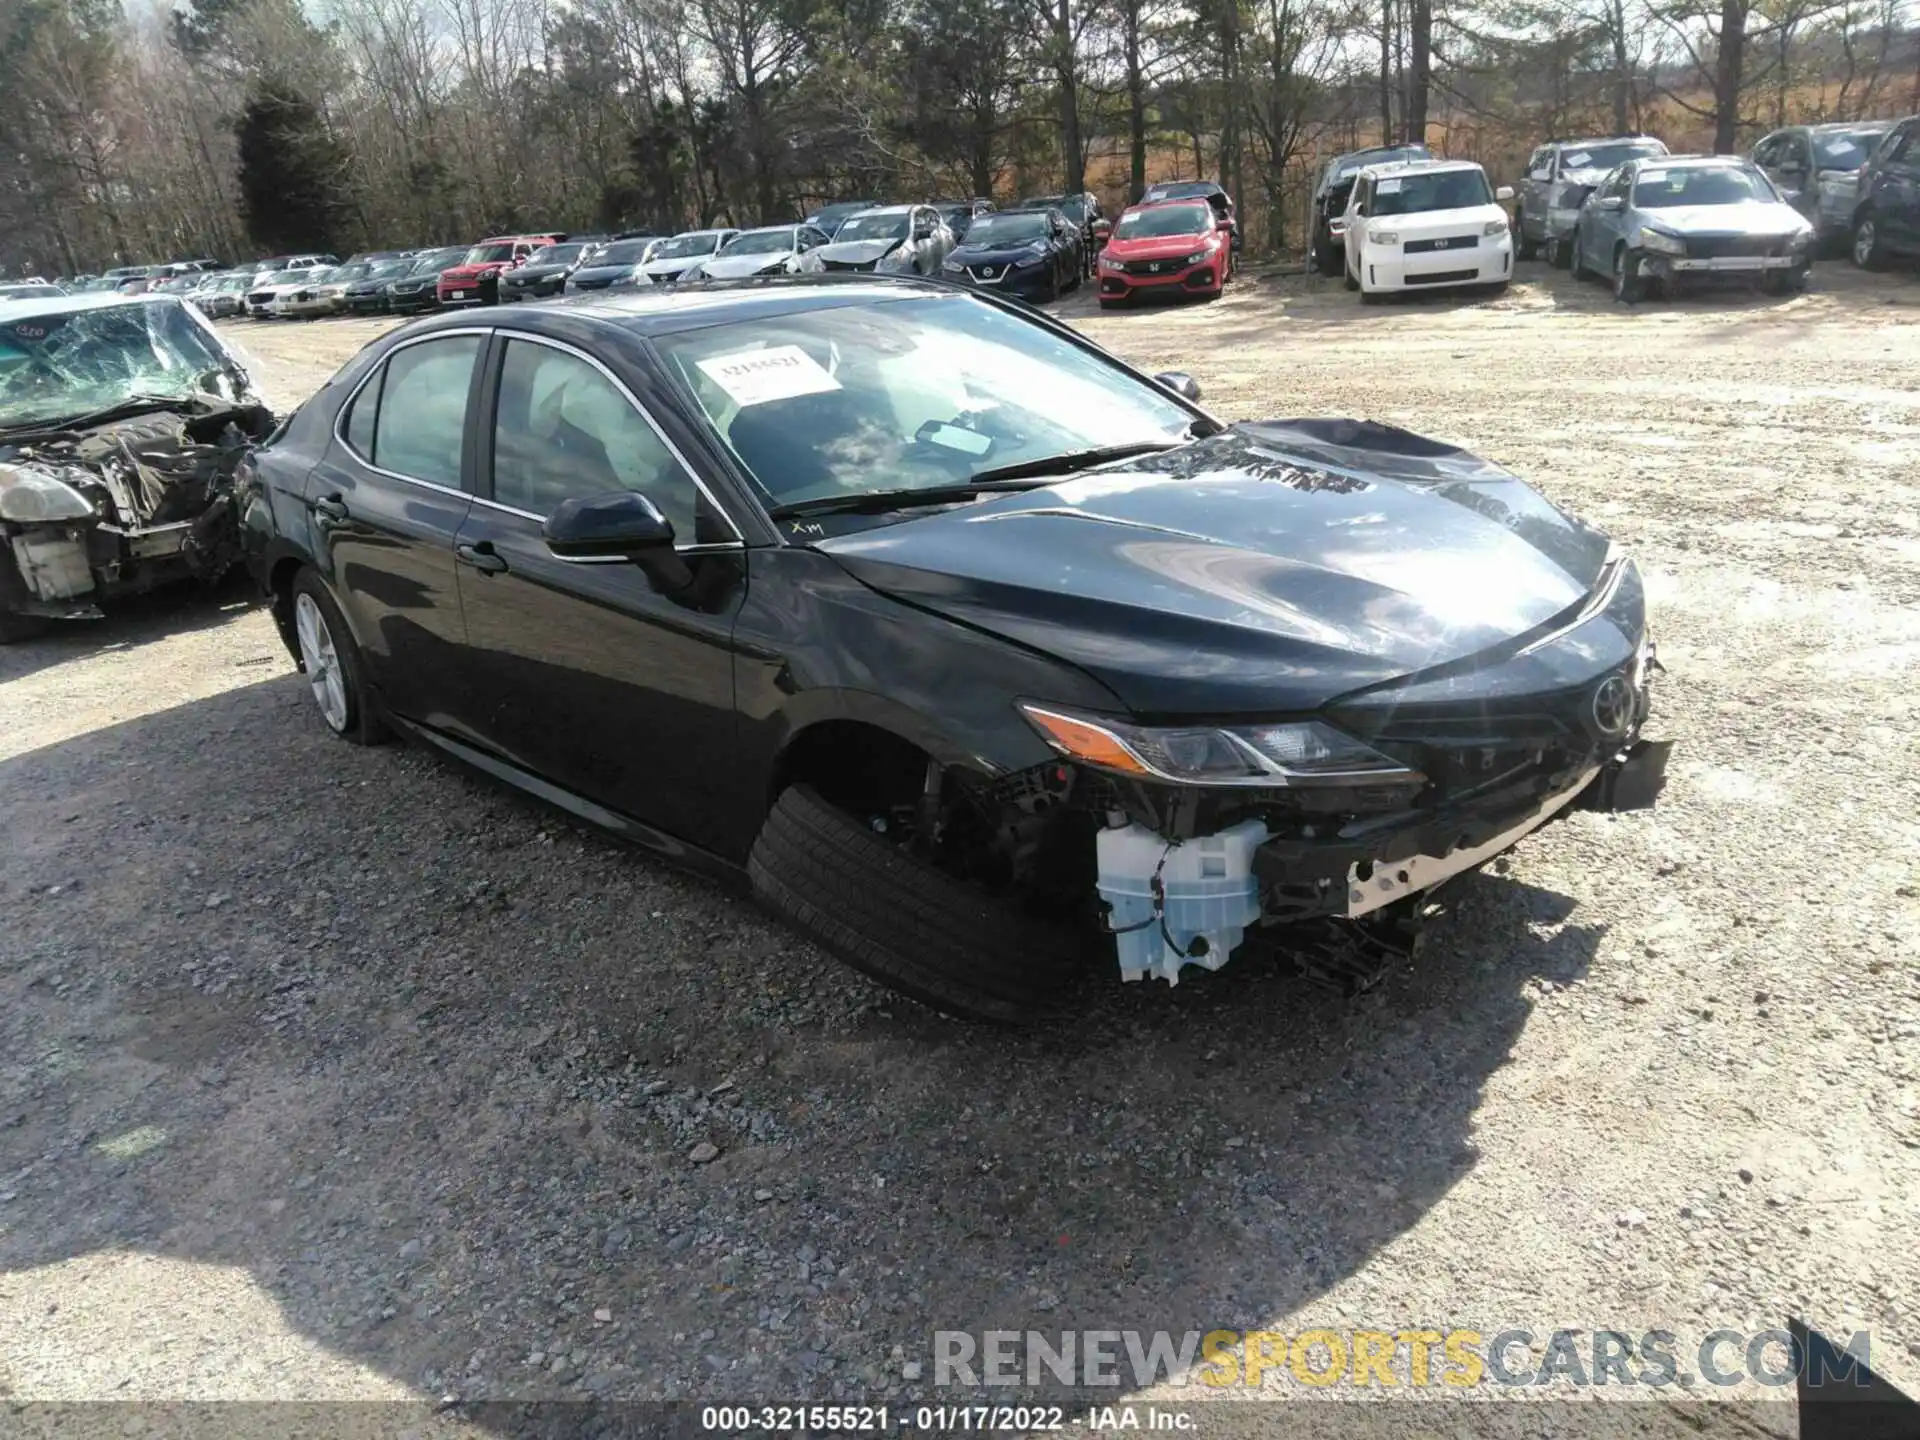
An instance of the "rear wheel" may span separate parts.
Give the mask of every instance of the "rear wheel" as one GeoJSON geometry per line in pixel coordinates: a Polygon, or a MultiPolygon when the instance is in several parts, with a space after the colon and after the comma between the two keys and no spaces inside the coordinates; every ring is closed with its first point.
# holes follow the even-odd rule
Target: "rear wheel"
{"type": "Polygon", "coordinates": [[[748,860],[749,874],[759,901],[842,960],[884,985],[951,1015],[1003,1024],[1033,1023],[1051,1011],[1081,968],[1066,941],[984,891],[947,873],[827,802],[810,786],[796,784],[779,795],[748,860]]]}
{"type": "Polygon", "coordinates": [[[1576,228],[1570,240],[1570,257],[1569,264],[1572,276],[1576,281],[1583,281],[1592,278],[1593,272],[1589,270],[1585,263],[1581,236],[1576,228]]]}
{"type": "Polygon", "coordinates": [[[1513,228],[1515,258],[1519,261],[1529,261],[1535,258],[1538,249],[1533,241],[1528,238],[1525,227],[1525,211],[1521,210],[1516,212],[1513,228]]]}
{"type": "Polygon", "coordinates": [[[1807,287],[1808,269],[1805,265],[1769,274],[1763,279],[1762,287],[1766,294],[1780,296],[1788,296],[1802,293],[1807,287]]]}
{"type": "Polygon", "coordinates": [[[1350,292],[1357,291],[1361,288],[1360,283],[1353,273],[1350,267],[1344,267],[1344,288],[1350,292]]]}
{"type": "Polygon", "coordinates": [[[364,663],[338,608],[317,572],[309,568],[298,572],[289,590],[289,602],[302,672],[323,721],[335,734],[355,745],[377,744],[386,737],[386,729],[374,712],[365,681],[364,663]]]}
{"type": "Polygon", "coordinates": [[[1561,237],[1548,239],[1548,255],[1550,264],[1555,268],[1566,269],[1571,266],[1574,247],[1569,237],[1561,237]]]}
{"type": "Polygon", "coordinates": [[[1883,267],[1887,257],[1876,216],[1869,212],[1861,217],[1856,223],[1852,240],[1851,255],[1854,264],[1859,268],[1874,270],[1883,267]]]}

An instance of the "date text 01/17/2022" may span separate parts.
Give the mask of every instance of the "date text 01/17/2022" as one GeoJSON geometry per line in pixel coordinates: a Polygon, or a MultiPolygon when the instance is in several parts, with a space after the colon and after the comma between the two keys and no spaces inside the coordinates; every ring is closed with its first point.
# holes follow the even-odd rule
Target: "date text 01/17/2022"
{"type": "Polygon", "coordinates": [[[1094,1433],[1131,1431],[1184,1432],[1193,1429],[1193,1416],[1184,1410],[1151,1405],[1096,1406],[1081,1415],[1070,1416],[1062,1406],[924,1405],[896,1412],[885,1406],[777,1405],[769,1406],[705,1406],[700,1413],[702,1429],[727,1434],[805,1432],[885,1434],[894,1431],[948,1435],[959,1433],[1018,1434],[1079,1429],[1094,1433]]]}

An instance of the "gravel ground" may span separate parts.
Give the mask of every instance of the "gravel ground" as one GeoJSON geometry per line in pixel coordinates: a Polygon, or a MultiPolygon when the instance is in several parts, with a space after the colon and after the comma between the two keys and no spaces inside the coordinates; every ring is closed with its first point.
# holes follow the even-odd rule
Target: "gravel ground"
{"type": "MultiPolygon", "coordinates": [[[[1833,1330],[1873,1329],[1876,1366],[1920,1394],[1920,758],[1914,743],[1920,628],[1920,285],[1823,266],[1808,297],[1615,308],[1600,290],[1533,267],[1502,301],[1360,307],[1334,281],[1252,276],[1214,306],[1102,315],[1080,296],[1062,307],[1100,340],[1148,368],[1190,370],[1223,416],[1357,413],[1442,435],[1514,468],[1641,555],[1666,666],[1657,719],[1680,740],[1663,806],[1649,815],[1574,814],[1477,879],[1413,965],[1358,1002],[1316,994],[1271,959],[1246,958],[1168,989],[1106,986],[1074,1026],[1021,1036],[957,1027],[877,991],[729,893],[610,843],[415,748],[352,749],[330,739],[246,586],[143,606],[0,657],[0,1393],[24,1399],[687,1397],[720,1400],[929,1396],[934,1329],[1581,1328],[1763,1331],[1796,1311],[1833,1330]]],[[[235,326],[281,400],[303,396],[383,323],[235,326]]]]}

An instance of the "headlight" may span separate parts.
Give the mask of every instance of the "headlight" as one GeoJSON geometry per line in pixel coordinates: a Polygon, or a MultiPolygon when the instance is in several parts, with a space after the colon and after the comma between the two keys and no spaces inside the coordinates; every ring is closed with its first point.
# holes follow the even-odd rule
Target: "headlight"
{"type": "Polygon", "coordinates": [[[876,269],[884,271],[904,268],[910,265],[912,257],[903,247],[895,246],[876,261],[876,269]]]}
{"type": "Polygon", "coordinates": [[[1495,237],[1507,234],[1509,227],[1508,221],[1504,218],[1486,222],[1483,226],[1483,236],[1490,237],[1495,237]]]}
{"type": "Polygon", "coordinates": [[[646,271],[643,265],[635,265],[630,272],[628,278],[632,282],[638,284],[651,284],[651,278],[646,271]]]}
{"type": "Polygon", "coordinates": [[[706,279],[704,268],[701,264],[696,263],[680,273],[679,277],[680,283],[694,283],[706,279]]]}
{"type": "Polygon", "coordinates": [[[1015,262],[1018,267],[1029,267],[1043,263],[1047,258],[1046,251],[1040,247],[1022,252],[1015,262]]]}
{"type": "Polygon", "coordinates": [[[942,270],[946,272],[955,273],[960,273],[964,271],[965,267],[949,258],[942,261],[942,270]]]}
{"type": "Polygon", "coordinates": [[[1813,232],[1811,228],[1798,231],[1789,237],[1789,245],[1792,250],[1804,250],[1810,245],[1813,239],[1813,232]]]}
{"type": "Polygon", "coordinates": [[[1019,707],[1025,717],[1060,754],[1112,773],[1191,784],[1278,787],[1324,784],[1415,783],[1425,778],[1400,762],[1319,721],[1251,725],[1236,727],[1150,728],[1104,719],[1096,720],[1022,702],[1019,707]]]}
{"type": "Polygon", "coordinates": [[[1639,233],[1640,248],[1657,254],[1676,255],[1684,255],[1686,251],[1685,242],[1678,237],[1643,226],[1639,233]]]}
{"type": "Polygon", "coordinates": [[[1343,236],[1347,228],[1347,223],[1344,217],[1334,217],[1329,219],[1328,224],[1329,234],[1333,236],[1343,236]]]}
{"type": "Polygon", "coordinates": [[[1397,231],[1375,227],[1369,230],[1368,238],[1371,242],[1384,245],[1397,245],[1401,242],[1397,231]]]}
{"type": "Polygon", "coordinates": [[[1103,253],[1098,260],[1100,268],[1118,273],[1124,270],[1124,262],[1118,259],[1103,253]]]}
{"type": "Polygon", "coordinates": [[[21,523],[53,522],[91,518],[94,514],[93,506],[82,494],[71,486],[50,476],[31,472],[9,465],[0,465],[0,519],[21,523]]]}
{"type": "Polygon", "coordinates": [[[1203,250],[1183,257],[1181,264],[1189,266],[1200,264],[1211,258],[1211,252],[1203,250]]]}

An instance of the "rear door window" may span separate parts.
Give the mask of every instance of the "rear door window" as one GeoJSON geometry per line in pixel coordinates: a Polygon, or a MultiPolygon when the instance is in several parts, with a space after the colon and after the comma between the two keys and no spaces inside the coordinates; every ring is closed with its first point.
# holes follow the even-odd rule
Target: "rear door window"
{"type": "MultiPolygon", "coordinates": [[[[469,392],[483,337],[476,335],[454,335],[404,346],[386,360],[382,377],[371,454],[366,457],[376,467],[402,476],[453,489],[460,489],[469,392]]],[[[349,435],[368,391],[363,390],[349,419],[349,435]]]]}

